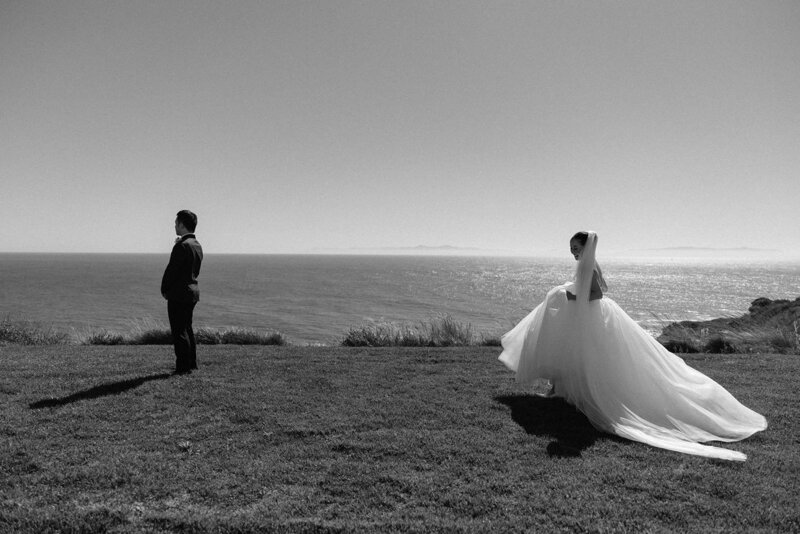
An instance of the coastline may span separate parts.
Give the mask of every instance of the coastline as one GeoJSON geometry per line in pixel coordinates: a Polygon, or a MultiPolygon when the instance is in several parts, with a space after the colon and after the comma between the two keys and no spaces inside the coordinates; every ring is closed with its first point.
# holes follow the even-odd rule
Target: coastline
{"type": "MultiPolygon", "coordinates": [[[[335,344],[351,329],[366,324],[417,324],[443,313],[472,326],[477,333],[498,338],[540,303],[549,289],[572,277],[575,262],[570,258],[563,259],[385,256],[296,256],[208,255],[201,276],[201,300],[195,311],[195,325],[218,331],[237,329],[279,332],[294,344],[335,344]]],[[[98,330],[125,335],[148,325],[166,326],[166,305],[157,290],[167,257],[159,255],[97,254],[30,257],[0,263],[0,317],[34,321],[42,329],[82,335],[98,330]]],[[[756,296],[779,298],[799,287],[800,266],[745,266],[652,262],[608,261],[603,264],[610,286],[608,294],[641,326],[657,336],[668,322],[710,319],[744,312],[756,296]]]]}

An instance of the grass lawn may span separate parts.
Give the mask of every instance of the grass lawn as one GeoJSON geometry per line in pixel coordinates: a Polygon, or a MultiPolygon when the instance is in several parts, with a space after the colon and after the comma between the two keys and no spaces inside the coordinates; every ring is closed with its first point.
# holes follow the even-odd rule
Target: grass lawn
{"type": "Polygon", "coordinates": [[[171,376],[172,348],[165,346],[0,346],[0,532],[296,532],[361,531],[722,532],[800,532],[800,440],[798,430],[800,418],[800,355],[687,355],[688,362],[721,383],[744,403],[767,417],[770,429],[744,442],[724,445],[749,454],[746,462],[725,462],[677,454],[595,432],[585,418],[559,400],[534,398],[514,384],[512,375],[497,360],[499,348],[389,348],[200,346],[200,371],[188,376],[171,376]]]}

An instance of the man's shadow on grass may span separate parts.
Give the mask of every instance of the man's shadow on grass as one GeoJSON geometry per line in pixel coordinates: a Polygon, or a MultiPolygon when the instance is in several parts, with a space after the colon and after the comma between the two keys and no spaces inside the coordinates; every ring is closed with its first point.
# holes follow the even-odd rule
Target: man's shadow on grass
{"type": "Polygon", "coordinates": [[[162,373],[104,384],[103,384],[59,398],[45,399],[28,404],[30,409],[36,409],[58,407],[83,400],[87,400],[112,395],[117,395],[136,388],[150,381],[167,379],[174,375],[170,373],[162,373]]]}
{"type": "Polygon", "coordinates": [[[511,418],[529,434],[533,435],[553,438],[546,448],[549,457],[580,457],[582,452],[594,444],[599,437],[614,439],[613,437],[594,428],[585,416],[563,400],[558,398],[544,398],[531,395],[497,395],[494,400],[507,406],[511,409],[511,418]]]}

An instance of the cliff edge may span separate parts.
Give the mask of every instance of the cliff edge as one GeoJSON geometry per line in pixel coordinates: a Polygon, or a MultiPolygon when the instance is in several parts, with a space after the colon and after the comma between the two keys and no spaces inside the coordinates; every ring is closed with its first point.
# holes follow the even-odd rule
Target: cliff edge
{"type": "Polygon", "coordinates": [[[785,353],[800,352],[800,298],[793,300],[783,299],[773,300],[762,297],[753,301],[747,313],[738,317],[726,317],[705,321],[682,321],[669,324],[663,329],[658,341],[672,352],[709,352],[722,353],[745,352],[774,352],[785,353]]]}

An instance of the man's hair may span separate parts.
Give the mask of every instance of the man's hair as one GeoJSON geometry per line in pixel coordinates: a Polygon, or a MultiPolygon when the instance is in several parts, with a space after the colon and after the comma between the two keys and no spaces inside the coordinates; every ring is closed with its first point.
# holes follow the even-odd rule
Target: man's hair
{"type": "Polygon", "coordinates": [[[176,220],[181,223],[182,223],[185,228],[191,232],[195,231],[197,224],[197,216],[192,212],[188,210],[182,210],[177,213],[176,220]]]}

